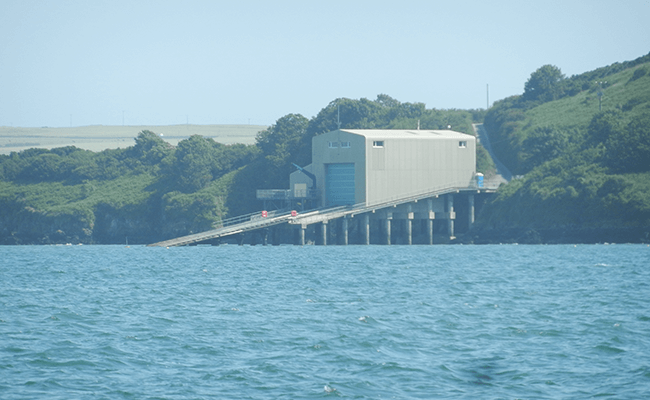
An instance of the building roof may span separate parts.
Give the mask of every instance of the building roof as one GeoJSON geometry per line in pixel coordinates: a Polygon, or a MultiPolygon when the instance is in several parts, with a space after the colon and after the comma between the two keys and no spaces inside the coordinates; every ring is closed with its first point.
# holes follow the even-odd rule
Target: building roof
{"type": "Polygon", "coordinates": [[[376,129],[340,129],[340,131],[358,135],[368,138],[377,139],[452,139],[450,138],[466,139],[474,136],[463,133],[450,130],[404,130],[388,129],[384,130],[376,129]]]}

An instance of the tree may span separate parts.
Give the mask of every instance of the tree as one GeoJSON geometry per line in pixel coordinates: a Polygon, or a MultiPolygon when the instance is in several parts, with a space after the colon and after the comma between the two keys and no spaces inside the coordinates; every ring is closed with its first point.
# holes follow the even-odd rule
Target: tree
{"type": "Polygon", "coordinates": [[[154,133],[148,130],[144,130],[139,133],[135,140],[136,144],[132,147],[133,155],[142,162],[149,165],[153,165],[159,163],[161,160],[172,152],[172,146],[167,143],[154,133]]]}
{"type": "Polygon", "coordinates": [[[192,135],[188,139],[180,141],[175,152],[175,160],[173,163],[171,172],[181,190],[187,193],[196,191],[205,187],[213,178],[212,172],[214,163],[217,158],[217,153],[214,146],[215,142],[211,139],[203,137],[199,135],[192,135]]]}
{"type": "Polygon", "coordinates": [[[309,123],[308,134],[312,136],[317,135],[338,129],[339,122],[342,129],[370,129],[383,127],[386,123],[386,117],[390,109],[400,103],[386,95],[379,95],[377,101],[372,101],[364,98],[357,100],[342,98],[337,99],[329,103],[327,107],[323,108],[309,123]]]}
{"type": "Polygon", "coordinates": [[[544,102],[555,100],[561,97],[562,93],[562,81],[566,78],[558,67],[551,65],[544,65],[531,74],[531,76],[525,84],[523,98],[526,100],[538,100],[544,102]]]}
{"type": "Polygon", "coordinates": [[[304,143],[303,139],[306,133],[309,120],[300,114],[289,114],[275,121],[276,123],[258,134],[256,138],[257,145],[261,150],[265,158],[276,168],[280,168],[292,162],[297,162],[302,160],[295,160],[297,151],[301,148],[304,143]]]}

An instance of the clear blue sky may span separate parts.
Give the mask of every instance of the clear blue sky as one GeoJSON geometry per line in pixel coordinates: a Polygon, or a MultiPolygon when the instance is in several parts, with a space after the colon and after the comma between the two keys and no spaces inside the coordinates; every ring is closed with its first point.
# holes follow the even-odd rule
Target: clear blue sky
{"type": "Polygon", "coordinates": [[[402,102],[423,102],[429,108],[486,108],[486,85],[489,84],[490,102],[522,92],[529,75],[545,63],[558,66],[568,77],[613,63],[635,59],[650,52],[650,0],[435,1],[337,1],[191,1],[90,0],[68,1],[0,0],[0,126],[45,126],[122,125],[142,125],[197,124],[271,124],[288,113],[299,113],[310,119],[337,97],[375,99],[378,94],[385,93],[402,102]]]}

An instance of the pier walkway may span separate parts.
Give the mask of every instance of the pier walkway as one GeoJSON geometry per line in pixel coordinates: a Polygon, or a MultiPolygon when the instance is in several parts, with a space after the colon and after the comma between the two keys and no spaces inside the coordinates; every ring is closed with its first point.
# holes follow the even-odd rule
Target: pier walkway
{"type": "MultiPolygon", "coordinates": [[[[442,196],[462,193],[466,194],[479,193],[494,193],[496,188],[460,187],[451,188],[447,187],[371,205],[360,204],[304,211],[299,213],[289,211],[279,212],[269,212],[265,214],[261,211],[224,220],[221,227],[208,231],[150,244],[151,247],[163,247],[184,246],[216,239],[287,223],[301,226],[301,237],[300,244],[304,244],[304,229],[309,225],[320,223],[325,225],[331,220],[343,218],[346,223],[348,218],[363,214],[369,215],[380,212],[392,219],[392,210],[405,207],[409,210],[407,219],[413,219],[413,211],[420,208],[417,203],[442,196]]],[[[426,219],[435,219],[430,201],[429,206],[422,209],[426,219]]],[[[447,213],[446,219],[454,219],[453,202],[447,213]]],[[[473,210],[471,219],[473,223],[473,210]]]]}

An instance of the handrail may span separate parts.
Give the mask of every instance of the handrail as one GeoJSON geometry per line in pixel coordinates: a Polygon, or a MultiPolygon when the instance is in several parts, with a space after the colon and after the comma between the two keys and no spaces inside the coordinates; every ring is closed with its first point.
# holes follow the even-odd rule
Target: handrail
{"type": "MultiPolygon", "coordinates": [[[[379,203],[368,205],[364,202],[358,203],[351,205],[325,209],[325,214],[338,215],[330,219],[334,219],[342,216],[357,213],[364,213],[376,209],[386,208],[428,198],[432,196],[442,195],[454,192],[469,190],[475,190],[480,189],[476,186],[469,186],[449,187],[445,186],[441,186],[433,190],[422,192],[405,197],[401,197],[388,200],[379,203]]],[[[308,215],[302,214],[289,219],[289,223],[294,224],[298,224],[303,219],[311,220],[315,218],[319,219],[317,215],[308,215]]]]}

